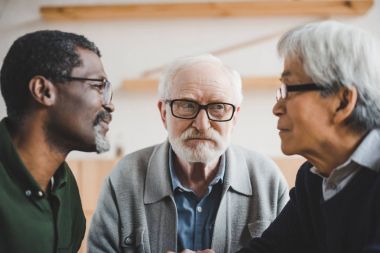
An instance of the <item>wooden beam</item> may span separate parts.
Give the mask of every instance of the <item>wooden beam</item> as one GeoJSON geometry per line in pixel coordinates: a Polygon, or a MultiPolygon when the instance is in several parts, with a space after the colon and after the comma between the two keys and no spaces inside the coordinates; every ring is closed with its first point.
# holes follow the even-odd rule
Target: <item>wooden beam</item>
{"type": "Polygon", "coordinates": [[[122,89],[127,91],[134,92],[142,92],[157,91],[158,85],[158,80],[152,79],[127,79],[129,80],[124,80],[122,85],[122,89]]]}
{"type": "Polygon", "coordinates": [[[347,15],[352,16],[365,14],[373,4],[374,0],[267,0],[269,1],[259,0],[260,1],[240,2],[220,2],[198,3],[166,3],[126,4],[90,5],[83,5],[41,6],[40,11],[43,18],[47,20],[79,20],[102,19],[125,19],[190,18],[229,17],[279,16],[316,16],[347,15]]]}
{"type": "MultiPolygon", "coordinates": [[[[270,76],[262,76],[260,77],[248,77],[242,78],[243,84],[243,91],[254,90],[275,90],[280,84],[279,78],[270,76]]],[[[152,79],[127,79],[129,80],[124,80],[122,85],[122,89],[131,92],[156,92],[158,85],[158,80],[152,79]]]]}

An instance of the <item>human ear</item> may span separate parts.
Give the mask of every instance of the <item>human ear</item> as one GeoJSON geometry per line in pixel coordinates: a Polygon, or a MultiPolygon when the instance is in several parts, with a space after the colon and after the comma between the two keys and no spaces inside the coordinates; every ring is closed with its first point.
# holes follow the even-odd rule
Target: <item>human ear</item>
{"type": "Polygon", "coordinates": [[[34,76],[29,82],[28,87],[32,97],[36,102],[42,105],[46,106],[50,106],[54,104],[56,97],[56,88],[53,83],[44,77],[42,76],[34,76]]]}
{"type": "Polygon", "coordinates": [[[236,108],[234,115],[232,121],[233,119],[233,125],[234,127],[237,123],[240,115],[240,110],[241,108],[239,104],[236,108]]]}
{"type": "Polygon", "coordinates": [[[335,115],[334,120],[337,124],[338,123],[345,121],[352,113],[355,108],[357,100],[357,92],[356,88],[352,87],[353,88],[342,88],[337,94],[337,100],[338,98],[337,105],[335,111],[335,115]]]}
{"type": "Polygon", "coordinates": [[[159,100],[157,104],[158,108],[160,112],[161,119],[163,123],[165,128],[167,128],[167,124],[166,117],[167,114],[166,105],[165,101],[161,100],[159,100]]]}

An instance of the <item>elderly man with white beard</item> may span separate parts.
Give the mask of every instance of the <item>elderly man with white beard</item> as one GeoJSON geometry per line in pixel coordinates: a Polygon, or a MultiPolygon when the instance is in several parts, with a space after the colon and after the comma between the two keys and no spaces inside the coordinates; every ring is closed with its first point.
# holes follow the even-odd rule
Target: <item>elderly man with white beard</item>
{"type": "Polygon", "coordinates": [[[216,57],[208,55],[180,58],[169,66],[160,81],[158,107],[163,124],[168,132],[168,141],[161,144],[143,149],[128,155],[118,163],[104,184],[97,208],[93,217],[89,235],[88,251],[92,253],[103,252],[142,252],[161,253],[169,251],[183,252],[212,249],[219,253],[224,252],[234,252],[248,243],[251,238],[259,236],[280,212],[288,200],[287,184],[275,163],[262,155],[237,146],[230,145],[231,134],[238,119],[242,97],[241,79],[238,73],[225,65],[216,57]]]}

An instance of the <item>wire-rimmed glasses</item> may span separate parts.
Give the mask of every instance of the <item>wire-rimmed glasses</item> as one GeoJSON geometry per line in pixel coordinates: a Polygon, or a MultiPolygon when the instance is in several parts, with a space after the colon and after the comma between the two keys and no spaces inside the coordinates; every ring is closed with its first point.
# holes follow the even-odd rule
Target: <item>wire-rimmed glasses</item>
{"type": "Polygon", "coordinates": [[[109,104],[111,102],[112,98],[112,94],[111,83],[105,78],[100,79],[88,78],[79,77],[69,76],[63,76],[64,78],[68,80],[81,81],[91,81],[101,83],[99,84],[90,84],[88,85],[97,86],[102,86],[100,87],[99,87],[102,92],[103,98],[103,100],[105,104],[109,104]]]}

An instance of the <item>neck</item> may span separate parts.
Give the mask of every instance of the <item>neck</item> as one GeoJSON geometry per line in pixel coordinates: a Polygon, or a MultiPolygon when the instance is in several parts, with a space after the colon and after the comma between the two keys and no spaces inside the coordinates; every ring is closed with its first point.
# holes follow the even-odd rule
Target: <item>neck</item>
{"type": "Polygon", "coordinates": [[[335,168],[347,161],[352,154],[357,148],[365,135],[365,133],[357,133],[350,131],[339,131],[339,133],[329,137],[327,142],[321,143],[320,147],[316,150],[308,152],[301,154],[303,156],[310,162],[315,166],[319,173],[320,173],[324,176],[328,177],[335,168]]]}
{"type": "Polygon", "coordinates": [[[175,169],[176,174],[181,183],[188,188],[192,189],[195,194],[200,198],[204,196],[208,190],[208,187],[210,183],[215,177],[218,172],[219,158],[212,162],[207,164],[203,163],[190,163],[181,159],[177,156],[174,161],[175,169]]]}
{"type": "Polygon", "coordinates": [[[26,120],[11,133],[12,142],[19,156],[27,170],[28,170],[42,190],[46,191],[50,180],[66,157],[69,152],[63,152],[48,143],[46,135],[43,129],[42,120],[38,120],[28,121],[26,120]]]}

